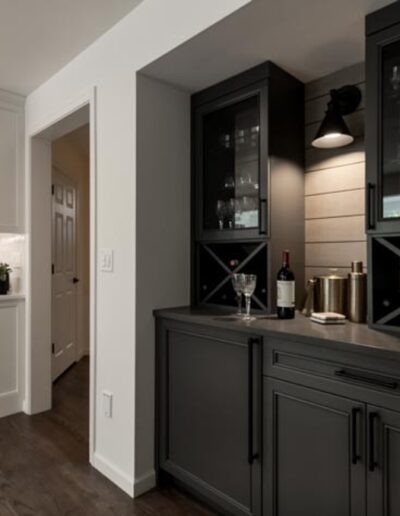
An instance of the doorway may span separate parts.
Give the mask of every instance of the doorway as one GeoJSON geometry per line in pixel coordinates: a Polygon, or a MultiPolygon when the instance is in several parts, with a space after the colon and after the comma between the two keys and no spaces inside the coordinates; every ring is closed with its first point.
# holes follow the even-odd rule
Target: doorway
{"type": "Polygon", "coordinates": [[[85,363],[88,370],[84,375],[89,386],[89,412],[88,416],[89,436],[89,461],[94,462],[95,380],[96,341],[95,337],[96,263],[96,221],[95,194],[96,190],[95,87],[86,92],[78,99],[31,133],[28,148],[28,162],[27,193],[28,205],[27,223],[30,240],[28,260],[27,282],[29,292],[27,298],[26,397],[23,410],[29,415],[52,409],[53,379],[64,377],[62,373],[76,362],[85,363]],[[87,160],[84,188],[76,166],[66,166],[64,159],[53,160],[56,154],[55,147],[64,138],[69,138],[77,148],[82,142],[82,136],[77,135],[77,131],[85,131],[84,150],[87,160]],[[53,206],[53,177],[62,190],[62,194],[66,201],[61,209],[53,206]],[[57,255],[53,245],[55,232],[53,220],[57,218],[61,231],[69,236],[67,245],[63,236],[59,236],[57,255]],[[53,308],[53,297],[59,294],[60,299],[58,313],[53,308]],[[57,263],[59,276],[53,283],[53,273],[57,263]],[[86,212],[86,223],[81,223],[82,211],[86,212]],[[80,360],[89,355],[90,359],[80,360]],[[75,204],[75,212],[71,205],[75,204]],[[71,253],[75,249],[75,257],[71,253]]]}
{"type": "Polygon", "coordinates": [[[89,344],[90,340],[89,319],[90,277],[89,271],[90,227],[89,219],[90,215],[89,204],[90,148],[89,136],[90,132],[89,123],[53,141],[51,146],[52,164],[52,348],[51,352],[52,366],[52,380],[54,381],[74,364],[89,354],[89,344]]]}

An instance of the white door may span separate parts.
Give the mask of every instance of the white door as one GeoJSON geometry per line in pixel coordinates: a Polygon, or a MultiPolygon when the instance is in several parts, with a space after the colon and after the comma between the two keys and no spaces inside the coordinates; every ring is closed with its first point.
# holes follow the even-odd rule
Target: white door
{"type": "Polygon", "coordinates": [[[77,304],[76,285],[78,281],[76,277],[76,188],[73,182],[57,169],[53,168],[52,222],[52,333],[52,379],[54,380],[76,361],[76,310],[77,304]]]}

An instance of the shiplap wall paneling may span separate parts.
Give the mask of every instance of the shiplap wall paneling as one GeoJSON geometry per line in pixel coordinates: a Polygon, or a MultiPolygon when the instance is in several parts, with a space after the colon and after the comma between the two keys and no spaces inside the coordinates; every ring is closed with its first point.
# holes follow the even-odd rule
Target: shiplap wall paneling
{"type": "Polygon", "coordinates": [[[338,273],[345,275],[349,272],[351,260],[361,260],[366,264],[366,237],[364,229],[365,207],[365,158],[364,135],[365,78],[364,63],[341,70],[306,85],[305,124],[306,169],[305,186],[306,271],[306,279],[318,275],[330,273],[330,269],[337,269],[338,273]],[[356,111],[344,118],[356,139],[351,145],[336,149],[316,149],[311,146],[311,142],[324,116],[329,98],[329,90],[353,83],[359,87],[363,97],[360,105],[356,111]]]}

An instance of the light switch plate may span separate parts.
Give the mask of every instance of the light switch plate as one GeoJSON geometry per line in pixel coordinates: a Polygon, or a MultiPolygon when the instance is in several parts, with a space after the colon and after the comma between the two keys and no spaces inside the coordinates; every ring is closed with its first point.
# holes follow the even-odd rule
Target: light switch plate
{"type": "Polygon", "coordinates": [[[112,249],[104,248],[100,250],[99,259],[100,257],[100,270],[103,272],[113,272],[114,266],[114,254],[112,249]]]}

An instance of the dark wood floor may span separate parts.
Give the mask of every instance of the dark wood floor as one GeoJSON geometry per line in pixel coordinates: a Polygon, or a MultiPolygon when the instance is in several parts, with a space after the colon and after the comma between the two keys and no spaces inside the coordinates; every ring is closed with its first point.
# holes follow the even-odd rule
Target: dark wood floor
{"type": "Polygon", "coordinates": [[[49,412],[31,417],[21,414],[0,419],[0,516],[123,516],[127,515],[140,516],[187,516],[191,515],[208,516],[215,514],[182,493],[172,488],[157,489],[142,496],[133,501],[88,464],[88,359],[83,359],[59,379],[55,384],[53,390],[53,409],[49,412]]]}

